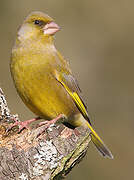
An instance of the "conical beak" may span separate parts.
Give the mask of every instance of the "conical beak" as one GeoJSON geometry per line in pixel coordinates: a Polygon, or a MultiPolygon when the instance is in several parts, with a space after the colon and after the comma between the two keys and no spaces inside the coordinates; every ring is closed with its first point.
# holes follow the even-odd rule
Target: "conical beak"
{"type": "Polygon", "coordinates": [[[49,35],[53,35],[60,30],[60,27],[54,22],[49,22],[51,23],[47,23],[44,27],[43,30],[44,34],[49,35]]]}

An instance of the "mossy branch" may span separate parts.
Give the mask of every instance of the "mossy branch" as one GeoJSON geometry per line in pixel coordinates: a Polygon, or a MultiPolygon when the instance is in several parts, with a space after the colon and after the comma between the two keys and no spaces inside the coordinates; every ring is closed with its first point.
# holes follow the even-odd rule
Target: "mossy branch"
{"type": "Polygon", "coordinates": [[[89,132],[87,128],[81,127],[74,131],[69,129],[62,125],[54,125],[49,128],[37,138],[39,132],[40,132],[42,127],[35,127],[31,129],[26,129],[22,131],[22,132],[18,134],[17,129],[14,129],[8,132],[7,133],[7,128],[9,128],[14,119],[19,117],[16,115],[11,115],[3,92],[0,88],[0,180],[42,180],[57,179],[61,179],[67,175],[76,164],[78,164],[85,155],[90,141],[89,132]]]}

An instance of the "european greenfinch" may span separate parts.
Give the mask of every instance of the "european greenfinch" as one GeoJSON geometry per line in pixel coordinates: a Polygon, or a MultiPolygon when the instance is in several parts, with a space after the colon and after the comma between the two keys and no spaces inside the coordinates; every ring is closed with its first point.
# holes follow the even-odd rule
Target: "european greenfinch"
{"type": "Polygon", "coordinates": [[[13,47],[12,52],[10,67],[14,83],[18,93],[24,102],[32,112],[34,112],[38,117],[30,121],[31,122],[41,118],[50,122],[54,122],[64,116],[64,124],[69,127],[74,128],[80,126],[88,126],[91,138],[92,141],[101,154],[106,157],[113,158],[112,154],[94,130],[90,122],[86,107],[80,95],[80,89],[78,84],[70,68],[69,63],[65,59],[55,47],[54,42],[54,34],[61,29],[54,21],[51,17],[41,12],[32,12],[24,21],[18,31],[16,41],[13,47]]]}

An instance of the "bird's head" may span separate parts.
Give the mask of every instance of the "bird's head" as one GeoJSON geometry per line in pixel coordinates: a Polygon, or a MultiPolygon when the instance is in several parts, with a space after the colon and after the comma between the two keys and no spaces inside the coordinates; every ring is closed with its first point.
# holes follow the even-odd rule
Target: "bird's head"
{"type": "Polygon", "coordinates": [[[53,36],[56,32],[60,30],[60,27],[55,23],[53,19],[46,14],[45,14],[41,12],[33,12],[28,15],[19,29],[18,34],[18,39],[21,40],[30,39],[28,38],[33,38],[48,37],[53,36]]]}

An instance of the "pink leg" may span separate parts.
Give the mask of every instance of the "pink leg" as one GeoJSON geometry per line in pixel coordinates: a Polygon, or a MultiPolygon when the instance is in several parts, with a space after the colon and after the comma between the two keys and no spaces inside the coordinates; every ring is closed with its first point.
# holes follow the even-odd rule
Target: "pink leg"
{"type": "Polygon", "coordinates": [[[21,121],[16,121],[16,120],[15,118],[15,123],[8,128],[7,131],[10,131],[13,127],[18,126],[19,126],[19,132],[23,129],[25,128],[28,129],[28,125],[35,121],[40,120],[38,119],[42,119],[39,117],[38,117],[28,120],[20,122],[21,121]]]}
{"type": "Polygon", "coordinates": [[[49,121],[44,121],[44,122],[39,123],[39,126],[43,126],[41,129],[41,130],[39,130],[37,137],[39,137],[46,129],[50,127],[50,125],[55,124],[59,120],[66,117],[63,114],[58,115],[57,117],[49,121]],[[43,125],[44,125],[44,126],[43,125]]]}
{"type": "Polygon", "coordinates": [[[49,128],[51,124],[55,124],[58,120],[65,117],[65,116],[61,114],[59,115],[55,118],[49,121],[46,121],[46,120],[43,122],[39,123],[39,126],[45,125],[46,128],[49,128]]]}

